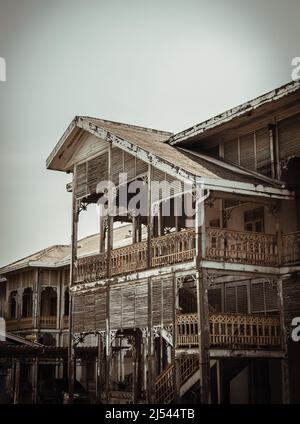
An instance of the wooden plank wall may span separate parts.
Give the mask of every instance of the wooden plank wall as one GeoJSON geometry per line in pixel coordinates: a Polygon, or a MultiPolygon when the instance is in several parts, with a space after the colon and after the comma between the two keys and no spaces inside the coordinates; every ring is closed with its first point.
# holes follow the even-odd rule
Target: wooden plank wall
{"type": "Polygon", "coordinates": [[[291,328],[291,323],[292,319],[296,317],[300,317],[300,275],[283,280],[282,286],[283,290],[283,294],[284,316],[285,320],[286,328],[291,328]]]}
{"type": "MultiPolygon", "coordinates": [[[[112,329],[121,329],[140,328],[148,326],[148,279],[138,281],[120,284],[110,287],[109,302],[109,327],[112,329]]],[[[79,292],[74,294],[74,307],[73,330],[75,333],[90,332],[101,330],[105,330],[107,293],[104,287],[93,291],[81,293],[79,292]]],[[[174,299],[173,298],[173,278],[170,276],[160,277],[151,280],[152,300],[152,325],[168,325],[172,323],[174,299]]]]}

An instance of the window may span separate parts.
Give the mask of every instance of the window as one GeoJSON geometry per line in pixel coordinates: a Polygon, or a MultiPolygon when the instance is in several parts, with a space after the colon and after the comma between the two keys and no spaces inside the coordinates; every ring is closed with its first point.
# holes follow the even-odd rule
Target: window
{"type": "Polygon", "coordinates": [[[264,232],[264,209],[265,208],[262,207],[247,211],[244,214],[244,227],[246,231],[260,232],[264,232]]]}

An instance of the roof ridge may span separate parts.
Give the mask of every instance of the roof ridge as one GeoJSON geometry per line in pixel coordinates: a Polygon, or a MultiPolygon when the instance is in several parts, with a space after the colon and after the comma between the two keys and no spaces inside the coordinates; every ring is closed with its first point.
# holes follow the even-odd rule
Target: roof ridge
{"type": "Polygon", "coordinates": [[[70,245],[62,245],[58,244],[56,245],[52,245],[46,248],[39,250],[38,251],[26,256],[22,258],[12,262],[7,265],[0,268],[0,276],[1,274],[1,269],[3,269],[9,267],[10,267],[16,264],[32,257],[32,256],[39,255],[36,260],[40,259],[43,254],[57,247],[70,247],[70,245]]]}
{"type": "Polygon", "coordinates": [[[175,133],[169,131],[154,129],[156,128],[145,127],[137,125],[114,121],[101,118],[88,116],[84,116],[80,115],[81,116],[76,116],[77,119],[81,118],[84,119],[91,119],[101,121],[104,123],[116,125],[120,126],[124,128],[129,128],[134,129],[145,132],[150,132],[171,136],[175,133]]]}

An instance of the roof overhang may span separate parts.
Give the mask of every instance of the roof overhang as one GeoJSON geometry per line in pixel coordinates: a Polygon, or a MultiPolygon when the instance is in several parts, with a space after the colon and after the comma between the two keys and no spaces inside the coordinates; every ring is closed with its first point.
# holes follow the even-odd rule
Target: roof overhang
{"type": "Polygon", "coordinates": [[[252,117],[256,119],[261,115],[265,114],[269,111],[277,106],[283,108],[294,100],[295,104],[300,98],[300,81],[293,81],[269,92],[252,100],[242,104],[223,113],[191,127],[171,136],[167,143],[174,145],[185,145],[189,143],[200,142],[205,138],[212,136],[223,130],[228,130],[233,126],[246,124],[250,119],[252,117]]]}

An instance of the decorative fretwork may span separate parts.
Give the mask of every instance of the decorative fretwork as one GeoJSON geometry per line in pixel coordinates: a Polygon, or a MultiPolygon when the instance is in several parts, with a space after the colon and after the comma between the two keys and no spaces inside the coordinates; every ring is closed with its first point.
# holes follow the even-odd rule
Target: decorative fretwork
{"type": "Polygon", "coordinates": [[[228,262],[251,264],[269,266],[274,266],[278,264],[277,241],[275,235],[243,231],[238,231],[209,227],[211,228],[207,228],[206,237],[206,254],[208,259],[220,260],[228,262]]]}
{"type": "Polygon", "coordinates": [[[282,236],[283,261],[284,265],[292,265],[299,264],[300,260],[300,231],[297,232],[289,233],[282,236]]]}
{"type": "Polygon", "coordinates": [[[143,241],[144,242],[135,243],[131,245],[124,247],[112,250],[111,253],[111,275],[125,274],[129,272],[136,272],[147,268],[147,242],[143,241]]]}
{"type": "MultiPolygon", "coordinates": [[[[221,347],[233,349],[245,349],[248,347],[258,349],[266,347],[275,348],[280,348],[282,344],[280,321],[279,317],[254,315],[227,314],[212,314],[209,316],[210,334],[210,344],[211,348],[216,347],[221,347]]],[[[197,314],[182,314],[177,316],[177,347],[189,347],[198,346],[198,318],[197,314]]]]}
{"type": "Polygon", "coordinates": [[[192,261],[195,256],[195,231],[192,229],[183,231],[169,234],[159,237],[155,238],[151,240],[152,254],[152,265],[153,267],[169,265],[176,263],[192,261]]]}
{"type": "Polygon", "coordinates": [[[84,257],[77,259],[77,273],[76,282],[91,282],[96,281],[107,276],[107,252],[104,252],[97,255],[84,257]]]}
{"type": "MultiPolygon", "coordinates": [[[[206,258],[208,260],[266,266],[275,266],[279,264],[276,235],[208,227],[205,234],[206,258]]],[[[195,229],[187,229],[179,232],[175,232],[151,239],[151,268],[160,267],[194,260],[196,254],[195,243],[195,229]]],[[[111,260],[110,267],[110,276],[122,275],[148,269],[148,245],[147,240],[124,247],[113,249],[110,253],[111,260]]],[[[97,255],[82,257],[77,260],[77,282],[93,282],[108,277],[107,251],[97,255]]],[[[300,261],[300,232],[282,235],[283,258],[285,264],[295,264],[300,261]]],[[[179,276],[177,280],[177,288],[182,285],[185,277],[179,276]]]]}

